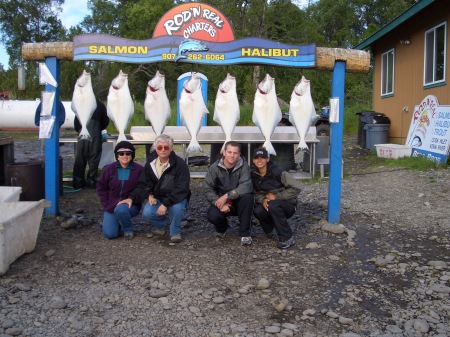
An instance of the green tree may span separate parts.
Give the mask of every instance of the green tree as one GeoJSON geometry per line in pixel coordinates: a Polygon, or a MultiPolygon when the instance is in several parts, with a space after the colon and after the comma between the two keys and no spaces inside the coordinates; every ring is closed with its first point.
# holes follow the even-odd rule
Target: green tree
{"type": "Polygon", "coordinates": [[[10,66],[19,64],[21,60],[21,47],[23,42],[30,42],[63,41],[65,37],[65,30],[61,22],[57,16],[61,10],[61,6],[65,0],[5,0],[0,2],[0,39],[5,44],[7,52],[10,57],[10,66]]]}

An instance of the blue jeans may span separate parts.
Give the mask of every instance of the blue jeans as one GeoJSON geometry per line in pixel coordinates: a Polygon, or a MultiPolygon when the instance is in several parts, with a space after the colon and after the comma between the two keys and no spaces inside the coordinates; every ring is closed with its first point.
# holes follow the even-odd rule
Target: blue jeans
{"type": "Polygon", "coordinates": [[[133,224],[131,218],[135,217],[139,213],[139,209],[136,205],[132,205],[129,209],[127,204],[122,204],[115,207],[114,213],[104,212],[103,219],[103,223],[102,230],[104,238],[113,239],[119,236],[120,228],[124,233],[129,232],[133,232],[133,224]]]}
{"type": "Polygon", "coordinates": [[[181,224],[184,214],[187,203],[186,198],[180,202],[169,207],[168,206],[168,211],[169,215],[159,216],[157,214],[157,210],[161,204],[158,199],[156,205],[151,205],[147,202],[144,207],[142,215],[144,219],[148,220],[154,226],[159,229],[164,230],[170,218],[171,219],[170,228],[170,237],[181,233],[181,224]]]}

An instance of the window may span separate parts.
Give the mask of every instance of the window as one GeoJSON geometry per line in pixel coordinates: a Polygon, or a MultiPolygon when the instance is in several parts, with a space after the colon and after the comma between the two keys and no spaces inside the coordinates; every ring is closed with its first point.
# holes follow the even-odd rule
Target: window
{"type": "Polygon", "coordinates": [[[425,36],[424,79],[424,84],[427,85],[434,84],[445,81],[446,65],[446,44],[447,24],[445,22],[425,32],[425,36]]]}
{"type": "Polygon", "coordinates": [[[392,95],[394,91],[394,55],[395,57],[394,49],[392,49],[382,54],[382,66],[381,87],[382,85],[381,92],[382,95],[392,95]]]}

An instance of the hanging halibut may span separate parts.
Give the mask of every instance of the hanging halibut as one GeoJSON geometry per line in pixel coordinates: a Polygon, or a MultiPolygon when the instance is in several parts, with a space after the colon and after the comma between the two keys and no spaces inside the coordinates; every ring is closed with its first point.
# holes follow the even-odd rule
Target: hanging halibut
{"type": "Polygon", "coordinates": [[[278,103],[277,98],[274,79],[268,73],[264,80],[260,82],[257,88],[254,101],[254,107],[252,119],[254,124],[258,126],[265,139],[263,146],[267,150],[269,154],[276,155],[276,152],[270,140],[275,128],[281,120],[282,116],[281,110],[278,103]]]}
{"type": "Polygon", "coordinates": [[[158,70],[155,75],[148,83],[146,91],[146,96],[144,104],[145,116],[146,120],[150,122],[155,133],[158,136],[163,133],[165,127],[167,122],[171,115],[171,109],[168,97],[165,88],[165,77],[158,70]]]}
{"type": "Polygon", "coordinates": [[[223,153],[225,145],[225,143],[231,140],[231,136],[240,117],[240,109],[236,89],[236,79],[228,73],[226,78],[220,83],[215,101],[214,120],[216,122],[220,125],[225,135],[225,141],[220,152],[223,153]]]}
{"type": "Polygon", "coordinates": [[[303,75],[301,79],[295,86],[291,96],[289,116],[289,120],[296,129],[300,139],[296,152],[303,150],[308,149],[305,139],[312,119],[315,114],[315,110],[310,90],[310,82],[303,75]]]}
{"type": "Polygon", "coordinates": [[[87,126],[97,106],[96,99],[93,90],[92,86],[90,73],[83,70],[83,72],[77,80],[75,85],[72,99],[71,108],[74,112],[78,119],[81,125],[81,130],[79,134],[79,139],[91,139],[87,126]]]}
{"type": "Polygon", "coordinates": [[[201,83],[200,78],[194,71],[190,78],[184,82],[182,91],[180,97],[179,105],[180,109],[180,119],[183,125],[185,125],[191,137],[191,140],[187,148],[186,152],[195,152],[202,151],[197,139],[197,135],[200,129],[205,114],[209,113],[203,99],[201,88],[201,83]]]}
{"type": "Polygon", "coordinates": [[[120,70],[119,74],[112,80],[107,99],[107,112],[108,116],[114,123],[119,135],[117,141],[118,142],[126,140],[125,131],[134,112],[134,106],[128,85],[128,75],[120,70]]]}

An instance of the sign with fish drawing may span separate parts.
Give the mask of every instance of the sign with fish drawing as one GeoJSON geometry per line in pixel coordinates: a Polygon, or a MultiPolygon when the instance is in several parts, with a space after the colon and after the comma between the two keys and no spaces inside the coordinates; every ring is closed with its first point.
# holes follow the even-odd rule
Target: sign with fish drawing
{"type": "Polygon", "coordinates": [[[160,19],[153,33],[153,38],[146,40],[133,40],[102,34],[88,34],[76,36],[73,41],[74,49],[74,60],[101,60],[132,63],[150,63],[166,61],[202,64],[218,64],[222,65],[239,64],[267,64],[280,66],[309,68],[316,66],[316,44],[306,45],[295,45],[285,44],[270,40],[253,37],[235,40],[233,31],[227,19],[220,11],[209,5],[201,3],[185,3],[171,9],[160,19]]]}
{"type": "Polygon", "coordinates": [[[440,106],[437,99],[434,95],[428,95],[423,100],[420,105],[416,106],[413,113],[409,131],[405,145],[412,147],[412,156],[416,157],[420,155],[437,162],[446,162],[449,148],[450,136],[450,106],[440,106]]]}

